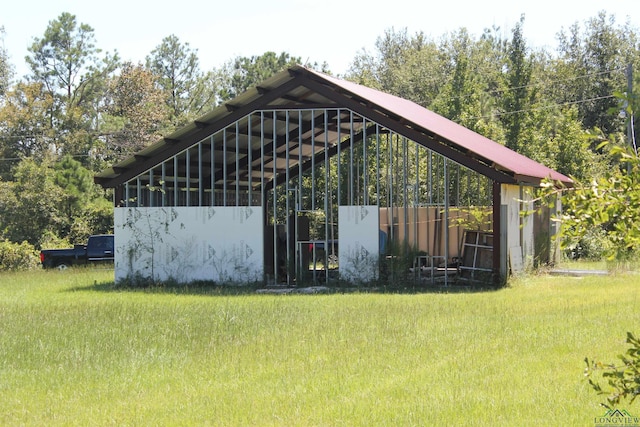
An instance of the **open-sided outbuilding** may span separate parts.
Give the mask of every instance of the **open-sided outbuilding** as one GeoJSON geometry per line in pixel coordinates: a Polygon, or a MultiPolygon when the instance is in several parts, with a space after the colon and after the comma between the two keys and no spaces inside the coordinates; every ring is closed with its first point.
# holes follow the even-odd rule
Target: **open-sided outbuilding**
{"type": "Polygon", "coordinates": [[[520,214],[531,208],[526,187],[535,187],[548,178],[570,184],[571,179],[410,101],[296,65],[281,72],[140,152],[95,176],[98,184],[115,190],[116,280],[137,275],[158,280],[174,279],[183,282],[199,280],[229,283],[300,283],[304,281],[372,281],[382,277],[413,277],[431,281],[501,281],[513,269],[539,256],[548,257],[549,236],[554,232],[548,220],[541,221],[541,232],[534,232],[534,217],[520,214]]]}

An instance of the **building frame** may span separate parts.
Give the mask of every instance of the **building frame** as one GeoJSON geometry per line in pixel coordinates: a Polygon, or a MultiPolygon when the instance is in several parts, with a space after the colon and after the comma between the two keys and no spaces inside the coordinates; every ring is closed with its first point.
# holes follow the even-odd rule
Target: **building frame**
{"type": "MultiPolygon", "coordinates": [[[[161,140],[97,175],[96,182],[115,190],[116,280],[137,274],[159,280],[171,278],[180,281],[207,280],[223,282],[297,285],[310,282],[395,280],[411,278],[449,284],[461,277],[472,282],[501,282],[522,259],[529,263],[536,256],[533,219],[520,213],[531,209],[530,189],[548,178],[571,186],[571,179],[410,101],[296,65],[280,73],[161,140]],[[410,255],[409,265],[399,263],[400,255],[410,255]],[[189,239],[180,241],[175,236],[191,232],[189,239]],[[182,228],[170,228],[173,221],[182,223],[182,228]]],[[[554,232],[548,220],[546,238],[554,232]]]]}

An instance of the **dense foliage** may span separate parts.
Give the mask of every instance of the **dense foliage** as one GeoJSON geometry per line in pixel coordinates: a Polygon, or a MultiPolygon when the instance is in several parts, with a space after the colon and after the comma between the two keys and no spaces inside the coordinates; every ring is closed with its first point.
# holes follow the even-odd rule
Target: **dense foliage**
{"type": "MultiPolygon", "coordinates": [[[[9,53],[0,47],[0,238],[15,242],[25,241],[37,248],[46,242],[59,240],[82,241],[88,234],[108,231],[111,226],[111,195],[93,184],[92,174],[155,141],[222,102],[233,97],[285,67],[302,61],[284,52],[233,58],[219,69],[201,70],[197,51],[174,35],[167,36],[139,63],[121,62],[117,53],[102,53],[93,28],[66,11],[48,24],[41,36],[33,39],[27,59],[30,73],[22,79],[15,79],[9,53]]],[[[621,113],[619,93],[626,93],[629,84],[625,70],[629,64],[640,70],[638,30],[602,12],[596,17],[558,31],[558,45],[554,52],[528,47],[526,40],[526,21],[523,15],[507,39],[496,27],[475,38],[464,27],[433,40],[423,33],[408,34],[406,30],[385,30],[377,40],[374,52],[360,51],[343,77],[411,100],[583,182],[597,182],[599,190],[615,184],[614,192],[626,191],[637,183],[637,166],[622,180],[610,175],[620,168],[621,153],[598,146],[602,140],[624,141],[628,117],[621,113]]],[[[610,211],[584,224],[606,229],[628,228],[633,223],[627,214],[610,211]]],[[[309,66],[329,73],[327,64],[309,66]]],[[[571,215],[572,200],[566,202],[571,215]]],[[[0,40],[5,32],[0,26],[0,40]]]]}
{"type": "Polygon", "coordinates": [[[640,225],[637,220],[640,216],[640,159],[636,153],[626,147],[614,146],[607,151],[614,158],[620,159],[618,163],[601,175],[590,180],[577,181],[574,187],[564,190],[562,213],[560,218],[563,244],[579,256],[583,255],[593,257],[604,255],[611,260],[624,262],[636,258],[640,250],[640,225]],[[596,251],[588,248],[595,244],[599,245],[596,251]]]}
{"type": "Polygon", "coordinates": [[[12,271],[33,269],[38,267],[40,262],[38,255],[34,247],[26,242],[16,243],[5,240],[0,241],[0,272],[7,271],[12,271]]]}

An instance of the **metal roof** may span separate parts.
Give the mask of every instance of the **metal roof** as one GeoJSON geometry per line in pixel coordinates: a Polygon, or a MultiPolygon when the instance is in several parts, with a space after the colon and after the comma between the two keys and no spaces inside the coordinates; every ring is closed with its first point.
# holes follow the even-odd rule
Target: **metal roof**
{"type": "Polygon", "coordinates": [[[501,183],[523,183],[537,185],[544,179],[548,178],[568,184],[573,183],[570,178],[427,109],[413,102],[373,89],[321,73],[298,65],[276,74],[259,85],[234,98],[154,144],[96,175],[95,181],[105,187],[116,187],[154,167],[173,156],[257,110],[298,108],[347,108],[444,156],[501,183]]]}

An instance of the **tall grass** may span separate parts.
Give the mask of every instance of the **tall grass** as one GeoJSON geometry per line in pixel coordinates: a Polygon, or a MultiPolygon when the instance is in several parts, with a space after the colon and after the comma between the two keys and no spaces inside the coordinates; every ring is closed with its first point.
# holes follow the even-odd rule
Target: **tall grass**
{"type": "Polygon", "coordinates": [[[126,291],[111,287],[112,272],[84,269],[67,272],[0,274],[0,425],[464,425],[593,425],[593,418],[604,413],[598,404],[602,399],[593,392],[583,378],[584,356],[609,361],[625,350],[625,332],[637,330],[640,319],[638,308],[640,277],[629,275],[582,279],[538,277],[522,278],[509,289],[478,293],[279,295],[225,295],[200,289],[193,291],[166,290],[126,291]]]}

